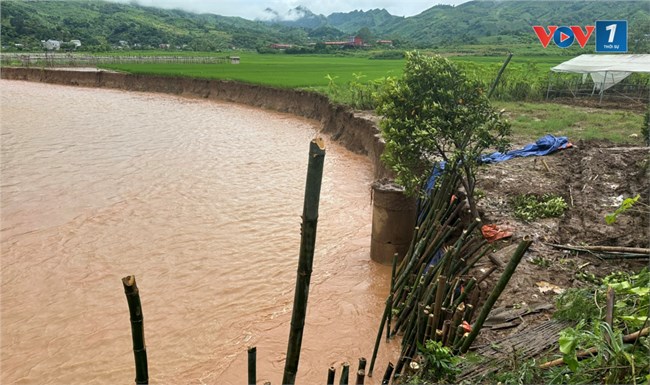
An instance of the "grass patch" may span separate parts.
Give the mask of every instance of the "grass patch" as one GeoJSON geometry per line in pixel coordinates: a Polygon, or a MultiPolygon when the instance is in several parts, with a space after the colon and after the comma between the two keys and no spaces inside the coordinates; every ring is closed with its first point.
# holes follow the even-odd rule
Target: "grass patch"
{"type": "Polygon", "coordinates": [[[549,103],[505,102],[493,102],[494,106],[501,109],[505,109],[511,123],[515,137],[520,137],[526,140],[534,140],[546,134],[552,134],[558,136],[567,136],[570,140],[575,141],[582,139],[605,139],[619,143],[626,142],[636,144],[642,144],[642,139],[638,133],[643,121],[643,115],[638,112],[597,109],[549,103]]]}

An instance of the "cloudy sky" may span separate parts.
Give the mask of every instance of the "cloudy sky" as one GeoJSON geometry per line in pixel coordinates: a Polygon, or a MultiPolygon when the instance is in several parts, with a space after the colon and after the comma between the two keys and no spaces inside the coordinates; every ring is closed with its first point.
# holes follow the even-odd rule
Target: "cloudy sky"
{"type": "Polygon", "coordinates": [[[328,15],[334,12],[347,12],[355,10],[366,10],[378,8],[384,8],[394,15],[403,16],[410,16],[415,15],[437,4],[459,4],[468,0],[112,0],[122,2],[136,2],[142,5],[166,8],[177,8],[200,13],[213,13],[226,16],[238,16],[250,19],[264,19],[269,17],[269,13],[264,10],[270,8],[282,15],[299,5],[305,6],[314,13],[328,15]]]}

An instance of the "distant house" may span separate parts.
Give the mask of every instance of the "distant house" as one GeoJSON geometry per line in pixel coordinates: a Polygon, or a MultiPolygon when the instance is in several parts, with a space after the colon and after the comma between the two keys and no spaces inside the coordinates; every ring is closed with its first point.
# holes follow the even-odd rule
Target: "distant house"
{"type": "Polygon", "coordinates": [[[70,44],[73,44],[75,47],[76,48],[80,47],[82,45],[80,40],[70,40],[70,44]]]}
{"type": "Polygon", "coordinates": [[[271,43],[270,48],[277,49],[288,49],[293,47],[293,45],[291,44],[272,44],[271,43]]]}
{"type": "Polygon", "coordinates": [[[387,45],[392,46],[393,43],[392,40],[377,40],[377,44],[383,45],[387,45]]]}
{"type": "Polygon", "coordinates": [[[361,37],[357,36],[352,36],[346,41],[334,41],[326,42],[323,44],[330,46],[339,46],[356,47],[360,47],[365,46],[365,45],[361,37]]]}
{"type": "Polygon", "coordinates": [[[240,64],[240,57],[236,56],[231,56],[230,58],[231,64],[240,64]]]}
{"type": "Polygon", "coordinates": [[[159,44],[159,48],[162,49],[170,49],[171,45],[169,44],[159,44]]]}
{"type": "Polygon", "coordinates": [[[42,40],[41,42],[44,49],[49,50],[59,50],[61,47],[61,42],[57,40],[53,40],[51,39],[46,41],[42,40]]]}

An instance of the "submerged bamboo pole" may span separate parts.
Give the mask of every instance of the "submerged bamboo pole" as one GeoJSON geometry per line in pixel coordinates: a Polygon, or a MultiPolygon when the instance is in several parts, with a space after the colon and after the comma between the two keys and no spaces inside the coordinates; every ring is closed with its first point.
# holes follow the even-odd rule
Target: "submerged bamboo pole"
{"type": "Polygon", "coordinates": [[[303,210],[301,232],[301,242],[293,307],[290,331],[282,385],[294,385],[298,368],[308,299],[310,281],[312,270],[317,227],[319,202],[325,153],[324,142],[320,137],[311,141],[310,146],[303,210]]]}
{"type": "Polygon", "coordinates": [[[390,382],[391,376],[393,372],[394,368],[394,366],[392,362],[389,362],[388,366],[385,373],[382,381],[382,385],[388,385],[390,382]]]}
{"type": "Polygon", "coordinates": [[[334,385],[335,379],[336,370],[333,366],[328,369],[327,385],[334,385]]]}
{"type": "Polygon", "coordinates": [[[376,359],[383,332],[387,319],[391,315],[388,312],[390,308],[389,301],[390,298],[387,298],[386,305],[383,313],[375,343],[367,376],[372,377],[374,366],[376,359]]]}
{"type": "Polygon", "coordinates": [[[357,376],[356,378],[355,385],[364,385],[365,379],[365,370],[363,369],[359,369],[357,372],[357,376]]]}
{"type": "Polygon", "coordinates": [[[257,381],[256,380],[256,348],[257,347],[253,346],[248,348],[248,384],[251,385],[255,385],[257,381]]]}
{"type": "Polygon", "coordinates": [[[130,275],[121,279],[122,281],[129,309],[134,353],[136,374],[135,384],[148,384],[148,367],[146,349],[144,336],[143,315],[141,303],[139,295],[139,290],[137,286],[135,276],[130,275]]]}
{"type": "Polygon", "coordinates": [[[519,245],[514,253],[495,287],[483,306],[476,321],[472,326],[472,330],[464,341],[463,345],[461,347],[460,352],[463,353],[467,352],[472,343],[480,331],[489,313],[506,286],[526,251],[532,243],[532,240],[523,240],[519,245]]]}
{"type": "Polygon", "coordinates": [[[341,376],[340,378],[339,385],[348,385],[349,383],[349,371],[350,365],[348,362],[344,362],[342,366],[341,376]]]}

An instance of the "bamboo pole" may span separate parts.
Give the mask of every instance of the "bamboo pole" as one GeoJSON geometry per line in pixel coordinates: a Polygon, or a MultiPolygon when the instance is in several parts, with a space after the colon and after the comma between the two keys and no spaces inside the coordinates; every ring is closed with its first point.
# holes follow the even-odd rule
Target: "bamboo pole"
{"type": "Polygon", "coordinates": [[[444,290],[446,282],[446,277],[441,275],[438,278],[434,308],[433,317],[434,315],[432,327],[437,330],[440,322],[440,316],[444,294],[444,290]]]}
{"type": "Polygon", "coordinates": [[[363,369],[359,369],[357,372],[357,376],[356,378],[355,385],[364,385],[365,377],[365,370],[363,369]]]}
{"type": "Polygon", "coordinates": [[[135,384],[148,384],[148,367],[146,349],[144,336],[143,313],[139,294],[139,290],[137,286],[135,276],[130,275],[121,279],[122,281],[129,309],[132,335],[133,347],[135,362],[136,375],[135,384]]]}
{"type": "Polygon", "coordinates": [[[492,95],[496,88],[501,77],[503,73],[510,61],[514,53],[510,52],[509,52],[507,57],[499,71],[488,93],[488,100],[492,95]]]}
{"type": "Polygon", "coordinates": [[[506,286],[526,251],[532,243],[532,240],[523,240],[519,245],[505,269],[498,282],[483,306],[476,321],[473,326],[471,331],[465,340],[461,348],[461,353],[467,352],[472,343],[477,336],[481,328],[489,313],[506,286]]]}
{"type": "Polygon", "coordinates": [[[637,254],[650,255],[650,249],[648,248],[625,247],[613,246],[571,246],[555,244],[547,243],[547,245],[551,246],[556,248],[582,252],[588,251],[597,252],[622,253],[637,254]]]}
{"type": "Polygon", "coordinates": [[[328,369],[327,385],[334,385],[335,379],[336,370],[333,366],[328,369]]]}
{"type": "Polygon", "coordinates": [[[391,280],[391,284],[388,303],[387,306],[389,307],[388,312],[387,322],[386,329],[386,340],[388,341],[390,337],[391,322],[392,316],[392,306],[394,298],[395,282],[395,278],[398,255],[396,252],[393,257],[392,265],[391,280]]]}
{"type": "Polygon", "coordinates": [[[394,366],[392,362],[389,362],[388,366],[385,373],[382,381],[382,385],[388,385],[390,382],[391,376],[393,372],[394,368],[394,366]]]}
{"type": "MultiPolygon", "coordinates": [[[[624,336],[623,335],[622,339],[624,343],[631,343],[637,341],[639,338],[650,335],[650,328],[645,328],[641,330],[624,336]]],[[[577,359],[582,359],[598,354],[598,349],[594,347],[576,353],[577,359]]],[[[538,366],[541,369],[546,369],[552,367],[558,366],[564,364],[563,358],[559,358],[545,363],[538,366]]]]}
{"type": "Polygon", "coordinates": [[[359,357],[358,368],[359,370],[363,370],[365,371],[367,361],[365,357],[361,357],[360,359],[359,357]]]}
{"type": "Polygon", "coordinates": [[[256,380],[256,348],[257,347],[253,346],[248,348],[248,384],[251,385],[255,385],[257,381],[256,380]]]}
{"type": "Polygon", "coordinates": [[[372,355],[369,369],[368,373],[368,377],[372,377],[374,366],[376,359],[379,347],[380,341],[381,343],[381,338],[386,320],[390,316],[388,313],[389,308],[388,299],[387,299],[385,308],[384,312],[380,321],[380,325],[372,355]]]}
{"type": "Polygon", "coordinates": [[[341,376],[340,378],[339,385],[348,385],[349,383],[349,371],[350,365],[348,362],[344,362],[342,366],[341,376]]]}
{"type": "Polygon", "coordinates": [[[312,270],[317,227],[319,202],[325,154],[324,142],[320,137],[311,141],[310,145],[305,192],[301,231],[301,242],[295,292],[290,331],[282,385],[294,385],[298,367],[307,307],[310,281],[312,270]]]}

